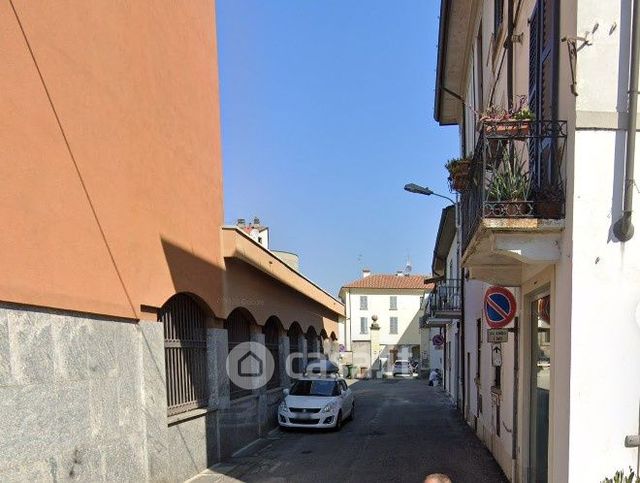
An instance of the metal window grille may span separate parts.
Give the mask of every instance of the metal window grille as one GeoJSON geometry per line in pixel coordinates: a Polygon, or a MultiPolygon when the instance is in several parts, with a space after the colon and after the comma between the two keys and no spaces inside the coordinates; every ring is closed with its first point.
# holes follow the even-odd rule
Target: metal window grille
{"type": "Polygon", "coordinates": [[[161,309],[158,318],[164,324],[165,346],[165,360],[168,414],[173,415],[206,406],[208,393],[207,388],[206,339],[206,316],[193,299],[186,295],[178,294],[171,298],[161,309]]]}
{"type": "Polygon", "coordinates": [[[398,334],[398,318],[396,317],[391,317],[390,320],[390,334],[398,334]]]}
{"type": "MultiPolygon", "coordinates": [[[[301,352],[300,343],[300,337],[302,333],[300,326],[295,322],[290,328],[287,333],[289,340],[289,351],[290,355],[296,354],[301,352]]],[[[291,361],[291,366],[292,372],[297,374],[301,373],[301,369],[302,362],[299,357],[294,357],[291,361]]]]}
{"type": "MultiPolygon", "coordinates": [[[[228,351],[230,352],[238,345],[244,342],[249,342],[251,337],[250,332],[251,321],[249,319],[244,313],[238,310],[232,312],[224,323],[224,327],[227,331],[228,335],[228,351]]],[[[230,380],[230,399],[237,399],[244,396],[250,395],[252,391],[248,389],[243,389],[230,380]]]]}
{"type": "Polygon", "coordinates": [[[312,357],[311,354],[318,352],[318,335],[314,327],[310,327],[307,331],[306,335],[307,345],[307,354],[308,362],[310,362],[317,359],[317,357],[312,357]]]}
{"type": "Polygon", "coordinates": [[[268,320],[263,329],[263,333],[265,337],[265,346],[272,356],[274,363],[274,371],[271,377],[267,383],[267,389],[276,388],[280,386],[280,373],[279,350],[279,332],[278,321],[272,318],[268,320]]]}

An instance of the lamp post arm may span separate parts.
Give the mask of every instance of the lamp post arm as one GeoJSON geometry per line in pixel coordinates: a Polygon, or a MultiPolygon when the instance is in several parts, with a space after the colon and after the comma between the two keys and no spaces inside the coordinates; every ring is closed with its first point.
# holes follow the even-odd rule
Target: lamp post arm
{"type": "Polygon", "coordinates": [[[446,196],[438,194],[439,193],[432,192],[431,194],[432,196],[436,196],[444,199],[450,202],[455,205],[457,203],[454,200],[446,196]]]}

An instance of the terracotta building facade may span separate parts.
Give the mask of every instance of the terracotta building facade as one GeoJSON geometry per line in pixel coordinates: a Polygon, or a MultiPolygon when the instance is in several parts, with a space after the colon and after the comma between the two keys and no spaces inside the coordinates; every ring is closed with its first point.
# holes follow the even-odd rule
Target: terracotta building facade
{"type": "Polygon", "coordinates": [[[0,4],[1,59],[10,67],[0,79],[0,107],[3,111],[0,212],[6,228],[0,238],[0,409],[0,480],[54,480],[75,477],[93,481],[186,479],[248,444],[276,425],[275,412],[289,377],[285,369],[290,352],[335,351],[342,304],[234,226],[223,228],[223,200],[215,10],[215,2],[197,0],[178,4],[143,1],[117,6],[109,2],[32,2],[14,0],[0,4]],[[233,386],[224,365],[230,349],[247,341],[262,343],[276,360],[276,371],[265,387],[249,390],[233,386]]]}

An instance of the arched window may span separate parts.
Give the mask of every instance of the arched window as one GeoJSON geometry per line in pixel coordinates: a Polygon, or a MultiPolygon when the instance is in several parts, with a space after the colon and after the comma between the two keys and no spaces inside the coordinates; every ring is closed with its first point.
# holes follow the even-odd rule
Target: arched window
{"type": "Polygon", "coordinates": [[[165,348],[165,361],[168,414],[173,415],[206,406],[208,393],[207,388],[206,331],[206,314],[191,297],[185,294],[177,294],[168,300],[159,311],[158,320],[164,324],[165,348]]]}
{"type": "Polygon", "coordinates": [[[274,362],[274,372],[267,384],[267,389],[276,388],[280,386],[280,375],[279,352],[279,329],[280,325],[279,320],[275,317],[270,317],[263,328],[263,333],[265,337],[265,346],[273,358],[274,362]]]}
{"type": "Polygon", "coordinates": [[[325,342],[328,338],[327,334],[325,330],[326,329],[322,329],[320,333],[319,340],[319,352],[325,354],[325,342]]]}
{"type": "MultiPolygon", "coordinates": [[[[290,355],[301,354],[300,339],[302,335],[302,331],[300,325],[295,321],[290,327],[287,333],[289,340],[289,351],[290,355]]],[[[291,360],[291,365],[292,375],[299,374],[302,372],[302,358],[294,356],[291,360]]]]}
{"type": "Polygon", "coordinates": [[[316,357],[312,357],[312,353],[318,352],[318,335],[314,327],[312,325],[307,331],[306,337],[307,343],[308,362],[318,359],[316,357]]]}
{"type": "MultiPolygon", "coordinates": [[[[228,351],[231,352],[238,344],[245,342],[250,342],[251,337],[250,333],[250,329],[253,319],[249,313],[242,309],[235,309],[229,316],[224,323],[224,327],[227,331],[228,335],[228,351]]],[[[242,388],[230,381],[230,399],[235,399],[252,394],[251,390],[242,388]]]]}

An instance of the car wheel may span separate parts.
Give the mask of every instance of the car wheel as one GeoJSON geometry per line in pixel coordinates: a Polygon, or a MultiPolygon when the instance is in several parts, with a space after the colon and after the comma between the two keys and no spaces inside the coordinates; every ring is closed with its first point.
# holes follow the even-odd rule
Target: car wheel
{"type": "Polygon", "coordinates": [[[342,425],[342,411],[339,411],[338,416],[337,414],[336,424],[334,428],[335,431],[339,431],[341,429],[342,425]]]}

